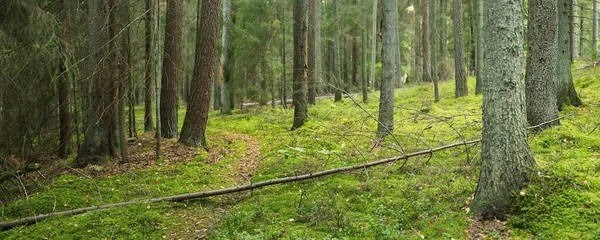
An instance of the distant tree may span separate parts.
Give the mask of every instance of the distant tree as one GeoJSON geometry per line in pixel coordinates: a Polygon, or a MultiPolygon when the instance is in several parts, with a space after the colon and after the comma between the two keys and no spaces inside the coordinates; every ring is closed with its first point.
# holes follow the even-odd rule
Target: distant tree
{"type": "Polygon", "coordinates": [[[463,23],[462,4],[462,0],[453,0],[454,24],[454,41],[455,79],[455,96],[456,98],[468,95],[468,91],[465,71],[463,53],[463,23]]]}
{"type": "Polygon", "coordinates": [[[430,33],[429,28],[430,30],[429,17],[429,0],[422,0],[422,33],[423,41],[422,39],[423,65],[423,70],[422,75],[423,73],[422,81],[427,82],[432,82],[431,69],[431,63],[430,48],[431,44],[430,39],[430,33]]]}
{"type": "MultiPolygon", "coordinates": [[[[333,51],[333,62],[332,66],[333,70],[334,92],[334,102],[342,101],[341,86],[341,82],[342,80],[340,72],[340,34],[339,27],[334,27],[333,51]]],[[[333,0],[332,7],[334,26],[339,26],[338,11],[338,0],[333,0]]]]}
{"type": "Polygon", "coordinates": [[[308,95],[308,103],[314,105],[316,97],[316,34],[316,0],[307,0],[308,27],[307,54],[307,67],[308,95]]]}
{"type": "Polygon", "coordinates": [[[506,213],[512,202],[514,192],[519,190],[529,181],[534,161],[529,151],[526,125],[525,86],[523,72],[523,25],[522,16],[523,2],[510,0],[484,0],[484,9],[485,55],[482,76],[484,81],[482,154],[481,169],[472,209],[475,216],[484,219],[506,219],[506,213]]]}
{"type": "Polygon", "coordinates": [[[362,2],[363,20],[364,24],[363,28],[361,32],[361,37],[362,45],[361,43],[362,55],[362,62],[361,79],[362,101],[367,104],[368,98],[368,94],[369,88],[368,90],[367,69],[367,41],[368,43],[367,36],[367,31],[369,24],[368,18],[366,12],[367,14],[367,1],[363,0],[362,2]]]}
{"type": "Polygon", "coordinates": [[[162,138],[176,138],[178,134],[178,108],[179,104],[178,91],[181,61],[181,42],[183,14],[183,6],[181,0],[168,0],[167,5],[167,11],[165,31],[164,48],[163,66],[161,82],[160,112],[161,134],[162,138]]]}
{"type": "Polygon", "coordinates": [[[294,24],[293,35],[294,33],[294,50],[293,73],[293,94],[294,116],[293,125],[291,129],[292,130],[302,127],[307,117],[306,80],[305,72],[306,60],[306,0],[294,0],[293,16],[294,24]]]}
{"type": "Polygon", "coordinates": [[[414,0],[413,4],[414,10],[414,34],[412,42],[413,59],[411,68],[412,72],[410,77],[412,82],[420,82],[422,77],[421,72],[422,68],[421,64],[423,59],[421,57],[422,37],[420,17],[421,11],[421,5],[419,0],[414,0]]]}
{"type": "Polygon", "coordinates": [[[476,6],[476,35],[477,33],[476,40],[477,55],[476,58],[476,83],[475,94],[481,94],[483,88],[482,75],[484,50],[483,25],[483,0],[473,0],[477,1],[476,6]]]}
{"type": "Polygon", "coordinates": [[[202,5],[199,11],[198,20],[200,22],[200,15],[202,19],[196,34],[196,44],[194,70],[193,80],[190,87],[190,97],[179,141],[180,143],[191,146],[202,147],[208,150],[208,146],[205,134],[208,117],[208,113],[210,106],[211,81],[214,73],[214,64],[218,38],[220,10],[220,0],[202,0],[202,5]]]}
{"type": "Polygon", "coordinates": [[[436,9],[436,0],[429,0],[430,8],[429,16],[430,34],[430,52],[431,50],[430,57],[430,66],[431,70],[430,75],[433,81],[434,85],[434,101],[437,102],[440,100],[439,91],[439,78],[437,70],[437,31],[436,20],[437,16],[436,9]]]}
{"type": "Polygon", "coordinates": [[[396,63],[395,63],[398,45],[397,42],[397,15],[398,13],[396,0],[382,0],[382,38],[383,52],[381,92],[377,133],[377,138],[383,138],[393,132],[394,126],[393,118],[394,110],[394,86],[396,75],[396,63]]]}
{"type": "MultiPolygon", "coordinates": [[[[596,56],[597,55],[598,41],[598,1],[596,0],[592,0],[593,9],[592,16],[592,25],[593,29],[592,34],[592,43],[591,50],[593,51],[593,55],[596,56]]],[[[566,8],[572,8],[572,3],[566,8]]],[[[568,2],[565,4],[569,4],[568,2]]]]}
{"type": "Polygon", "coordinates": [[[558,79],[556,87],[557,87],[557,102],[559,110],[565,105],[581,106],[582,103],[575,90],[571,72],[571,68],[570,25],[570,16],[572,12],[572,0],[558,0],[558,58],[557,63],[558,79]]]}
{"type": "Polygon", "coordinates": [[[373,0],[373,4],[372,23],[371,44],[371,61],[370,78],[371,88],[375,90],[375,70],[377,51],[376,52],[377,46],[377,4],[378,0],[373,0]]]}
{"type": "Polygon", "coordinates": [[[89,125],[84,134],[84,140],[82,145],[75,160],[74,165],[81,168],[93,163],[98,163],[106,156],[114,156],[116,152],[116,147],[114,135],[115,129],[113,119],[114,111],[111,84],[111,75],[109,67],[110,60],[105,60],[109,55],[108,36],[108,29],[106,26],[107,18],[105,10],[105,4],[103,0],[92,0],[88,1],[88,17],[89,41],[88,45],[90,54],[88,58],[88,63],[89,75],[91,79],[91,98],[95,100],[91,102],[86,116],[89,125]]]}
{"type": "Polygon", "coordinates": [[[579,48],[578,50],[579,42],[580,30],[578,26],[580,16],[578,0],[572,0],[573,8],[572,6],[572,11],[571,32],[571,54],[572,62],[575,58],[579,57],[579,48]]]}
{"type": "Polygon", "coordinates": [[[281,22],[282,39],[281,46],[280,50],[282,55],[281,57],[282,65],[282,69],[281,94],[281,103],[284,108],[287,108],[287,84],[286,79],[287,75],[286,60],[286,44],[285,11],[286,1],[284,0],[280,0],[281,8],[281,22]]]}
{"type": "Polygon", "coordinates": [[[233,103],[233,83],[232,79],[233,77],[234,51],[234,47],[231,43],[230,35],[230,28],[234,23],[234,19],[231,13],[232,11],[231,0],[223,0],[223,14],[222,18],[223,18],[221,37],[222,44],[221,65],[223,72],[221,86],[221,113],[226,114],[230,114],[234,106],[233,103]]]}
{"type": "Polygon", "coordinates": [[[144,131],[150,131],[154,130],[154,122],[152,117],[153,111],[153,107],[152,107],[154,95],[154,75],[153,71],[154,67],[153,61],[153,51],[155,35],[154,28],[154,19],[155,11],[154,0],[145,0],[146,13],[145,16],[145,66],[144,78],[145,88],[145,98],[144,125],[144,131]]]}
{"type": "MultiPolygon", "coordinates": [[[[529,12],[528,17],[528,49],[525,80],[526,85],[527,119],[530,125],[534,126],[554,119],[558,118],[558,110],[556,102],[555,87],[557,79],[556,63],[558,51],[557,0],[529,0],[528,5],[529,12]]],[[[547,127],[560,124],[556,121],[543,126],[547,127]]]]}

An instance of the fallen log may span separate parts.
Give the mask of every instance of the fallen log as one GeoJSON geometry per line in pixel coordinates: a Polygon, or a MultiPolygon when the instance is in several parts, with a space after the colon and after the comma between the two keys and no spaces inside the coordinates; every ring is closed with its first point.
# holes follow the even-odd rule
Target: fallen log
{"type": "Polygon", "coordinates": [[[363,164],[338,168],[312,173],[276,179],[268,180],[247,185],[241,185],[222,189],[191,193],[163,197],[132,201],[95,206],[82,208],[59,212],[45,214],[2,222],[0,222],[0,230],[7,230],[17,226],[32,224],[45,219],[57,216],[69,216],[83,213],[95,210],[107,209],[109,208],[123,206],[146,203],[169,201],[180,201],[215,196],[261,188],[266,186],[279,184],[299,181],[316,178],[333,174],[368,168],[416,156],[428,154],[454,147],[479,143],[482,140],[473,140],[469,141],[459,142],[435,148],[424,150],[403,155],[379,160],[363,164]]]}

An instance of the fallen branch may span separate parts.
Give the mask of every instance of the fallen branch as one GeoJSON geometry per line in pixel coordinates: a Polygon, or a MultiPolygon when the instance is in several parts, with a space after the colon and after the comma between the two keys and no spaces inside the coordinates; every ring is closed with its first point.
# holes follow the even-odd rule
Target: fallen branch
{"type": "Polygon", "coordinates": [[[39,164],[30,164],[26,166],[18,169],[12,172],[8,172],[0,174],[0,183],[6,180],[13,178],[15,178],[23,174],[35,171],[42,169],[41,168],[39,164]]]}
{"type": "Polygon", "coordinates": [[[403,159],[407,159],[411,157],[428,154],[454,147],[479,143],[482,140],[467,141],[459,142],[439,147],[394,157],[379,160],[359,165],[349,166],[296,176],[275,179],[254,183],[247,185],[241,185],[233,187],[216,190],[192,193],[156,198],[117,203],[75,209],[67,211],[45,214],[19,219],[4,222],[0,222],[0,230],[6,230],[18,226],[32,224],[45,219],[57,216],[69,216],[84,213],[90,211],[137,204],[168,201],[180,201],[215,196],[261,188],[266,186],[306,180],[339,173],[368,168],[375,166],[393,162],[403,159]]]}

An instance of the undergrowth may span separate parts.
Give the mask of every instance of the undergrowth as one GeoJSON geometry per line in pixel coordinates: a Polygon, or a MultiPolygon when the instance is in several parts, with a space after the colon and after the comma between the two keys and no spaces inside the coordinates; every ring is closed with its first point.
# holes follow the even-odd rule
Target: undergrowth
{"type": "MultiPolygon", "coordinates": [[[[199,236],[217,239],[465,239],[472,224],[469,207],[477,182],[480,159],[480,144],[455,148],[373,168],[295,183],[267,187],[233,198],[227,196],[174,203],[145,204],[91,212],[77,216],[49,219],[33,226],[21,227],[0,233],[0,239],[83,238],[190,238],[199,236]]],[[[474,96],[474,79],[469,79],[470,96],[454,100],[453,82],[440,83],[442,100],[434,104],[432,86],[427,84],[409,86],[395,91],[395,134],[376,146],[374,141],[379,94],[371,92],[368,104],[364,104],[358,95],[345,98],[337,104],[330,99],[320,100],[316,106],[309,106],[309,118],[304,127],[290,132],[293,109],[264,107],[239,110],[232,115],[209,114],[208,139],[231,132],[246,134],[256,138],[260,144],[262,168],[250,178],[252,182],[302,174],[338,167],[357,164],[461,141],[478,139],[482,134],[481,96],[474,96]]],[[[506,226],[514,239],[600,239],[600,194],[600,133],[598,115],[600,100],[600,68],[592,68],[574,72],[576,88],[586,105],[580,108],[566,107],[562,113],[561,125],[540,133],[530,135],[530,145],[537,163],[532,183],[516,195],[516,203],[506,226]]],[[[206,152],[188,162],[175,164],[158,164],[145,169],[92,180],[78,175],[64,175],[56,179],[43,190],[3,207],[0,217],[2,221],[44,213],[94,205],[221,188],[237,184],[231,176],[232,166],[244,153],[245,143],[210,142],[212,148],[232,148],[232,153],[217,163],[207,163],[206,152]]],[[[495,233],[491,230],[483,234],[494,239],[495,233]]]]}

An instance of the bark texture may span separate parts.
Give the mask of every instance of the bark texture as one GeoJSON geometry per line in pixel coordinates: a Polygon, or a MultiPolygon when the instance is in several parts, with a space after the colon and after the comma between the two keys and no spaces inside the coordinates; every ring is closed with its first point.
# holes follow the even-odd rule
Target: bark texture
{"type": "Polygon", "coordinates": [[[582,103],[575,90],[572,77],[571,69],[570,24],[571,6],[572,0],[558,0],[558,55],[557,66],[558,78],[556,86],[557,88],[557,102],[559,111],[565,105],[581,106],[582,103]]]}
{"type": "Polygon", "coordinates": [[[95,101],[91,101],[86,114],[88,125],[84,134],[84,138],[83,143],[74,162],[75,167],[84,167],[90,164],[97,163],[107,156],[111,156],[115,154],[115,147],[114,140],[111,136],[114,127],[111,119],[114,113],[114,107],[110,107],[112,102],[111,96],[110,81],[112,81],[108,61],[103,59],[108,58],[109,49],[108,42],[107,14],[104,8],[105,4],[103,0],[89,0],[88,5],[89,12],[88,19],[88,26],[89,34],[88,47],[91,54],[88,59],[88,67],[91,87],[90,96],[95,101]]]}
{"type": "Polygon", "coordinates": [[[154,130],[154,123],[152,115],[153,113],[154,85],[155,85],[154,80],[155,81],[153,72],[154,70],[153,57],[154,35],[154,17],[155,11],[154,0],[145,0],[146,7],[145,28],[145,49],[144,82],[145,86],[144,93],[145,108],[144,115],[144,131],[150,131],[154,130]]]}
{"type": "Polygon", "coordinates": [[[472,208],[476,217],[485,219],[504,218],[507,211],[513,200],[512,194],[522,188],[529,181],[533,159],[529,151],[526,125],[525,90],[523,71],[524,64],[523,57],[523,42],[522,1],[502,0],[484,0],[484,14],[485,50],[483,74],[484,87],[483,118],[483,135],[481,171],[472,208]]]}
{"type": "MultiPolygon", "coordinates": [[[[333,70],[334,92],[334,102],[342,101],[341,86],[341,80],[342,82],[340,71],[340,37],[339,28],[335,27],[334,29],[333,50],[333,62],[332,66],[333,70]]],[[[338,0],[333,0],[332,6],[333,10],[334,25],[339,26],[338,17],[338,0]]]]}
{"type": "Polygon", "coordinates": [[[191,92],[187,110],[184,121],[179,142],[191,146],[201,146],[208,150],[208,146],[205,135],[206,127],[210,105],[211,81],[214,73],[213,70],[218,38],[220,7],[220,0],[202,0],[202,5],[198,19],[201,23],[196,35],[196,44],[194,70],[193,79],[190,88],[191,92]],[[202,20],[199,19],[202,15],[202,20]]]}
{"type": "Polygon", "coordinates": [[[430,40],[429,21],[429,1],[425,0],[422,0],[422,35],[423,39],[422,42],[423,62],[422,81],[427,82],[432,82],[431,70],[431,66],[430,61],[431,60],[430,53],[430,48],[431,44],[430,40]]]}
{"type": "Polygon", "coordinates": [[[161,82],[160,112],[161,134],[162,138],[176,138],[178,135],[178,90],[180,74],[181,56],[181,45],[183,10],[182,0],[169,0],[167,4],[167,11],[165,32],[163,66],[161,82]]]}
{"type": "Polygon", "coordinates": [[[304,123],[307,117],[306,80],[305,72],[306,60],[306,0],[295,0],[294,3],[293,13],[294,27],[293,31],[294,37],[294,50],[293,73],[293,94],[294,116],[293,126],[290,130],[294,130],[304,125],[304,123]]]}
{"type": "Polygon", "coordinates": [[[233,86],[232,82],[233,64],[233,58],[234,52],[233,47],[230,42],[230,26],[234,24],[233,19],[231,13],[231,0],[223,0],[223,8],[222,17],[223,21],[222,28],[222,37],[221,39],[222,43],[221,66],[223,70],[222,80],[221,87],[221,113],[226,114],[230,114],[233,108],[233,86]]]}
{"type": "Polygon", "coordinates": [[[455,71],[455,98],[456,98],[468,95],[468,91],[465,70],[464,64],[463,49],[463,21],[462,0],[453,0],[454,23],[454,49],[455,71]]]}
{"type": "Polygon", "coordinates": [[[315,8],[316,0],[307,0],[308,27],[307,58],[307,65],[308,97],[308,103],[314,105],[316,97],[316,34],[316,13],[315,8]]]}
{"type": "Polygon", "coordinates": [[[437,70],[437,27],[436,20],[437,16],[436,9],[436,0],[429,0],[430,8],[430,17],[429,21],[430,27],[430,45],[431,43],[430,52],[431,50],[430,56],[431,60],[430,65],[431,70],[430,74],[434,84],[434,101],[437,102],[440,100],[439,91],[439,78],[437,70]]]}
{"type": "MultiPolygon", "coordinates": [[[[528,123],[533,126],[554,119],[558,118],[558,110],[556,102],[555,87],[557,79],[557,74],[556,67],[558,42],[557,11],[557,0],[529,0],[528,39],[528,49],[525,80],[526,86],[527,116],[528,123]]],[[[550,127],[560,123],[556,121],[550,124],[544,125],[544,127],[550,127]]]]}
{"type": "Polygon", "coordinates": [[[476,83],[475,94],[481,94],[483,89],[482,73],[483,65],[484,48],[483,43],[484,45],[483,30],[483,0],[473,0],[478,2],[476,2],[476,12],[477,10],[476,18],[476,35],[477,33],[476,40],[476,49],[477,47],[476,54],[477,54],[476,59],[476,83]]]}
{"type": "Polygon", "coordinates": [[[382,3],[382,35],[383,41],[382,43],[384,51],[382,53],[382,71],[381,92],[379,108],[379,113],[377,133],[377,138],[383,138],[388,135],[393,133],[394,125],[393,117],[394,109],[394,86],[396,75],[396,58],[398,42],[397,41],[397,0],[383,0],[382,3]]]}

